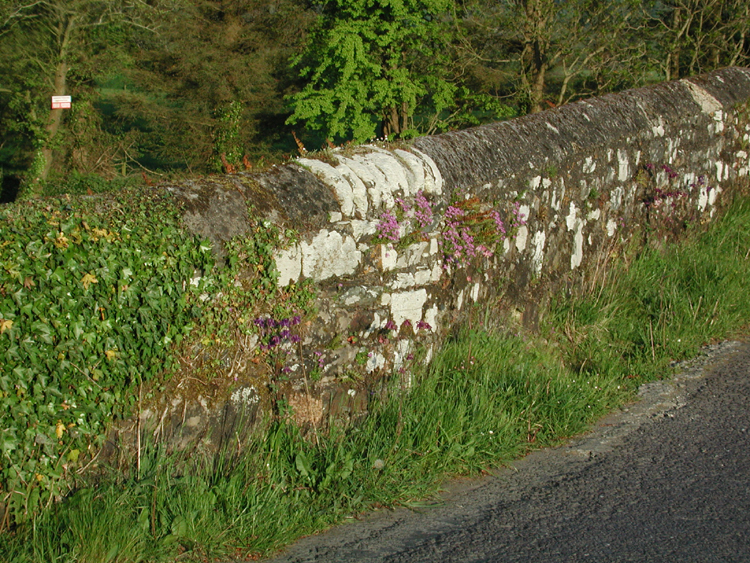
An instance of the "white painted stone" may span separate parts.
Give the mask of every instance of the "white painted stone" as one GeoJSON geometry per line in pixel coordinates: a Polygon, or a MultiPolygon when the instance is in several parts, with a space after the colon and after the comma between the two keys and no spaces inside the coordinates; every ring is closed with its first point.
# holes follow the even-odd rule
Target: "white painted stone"
{"type": "Polygon", "coordinates": [[[544,256],[544,248],[546,240],[546,232],[542,230],[536,232],[533,239],[534,252],[532,258],[532,262],[533,268],[537,276],[541,274],[544,256]]]}
{"type": "Polygon", "coordinates": [[[362,253],[356,249],[356,241],[350,236],[343,237],[336,231],[330,232],[324,229],[309,243],[304,242],[300,243],[302,258],[302,275],[317,280],[323,280],[335,276],[349,275],[355,272],[362,260],[362,253]]]}
{"type": "Polygon", "coordinates": [[[417,323],[422,319],[422,308],[427,299],[427,291],[424,288],[413,291],[392,294],[390,304],[391,316],[397,327],[401,327],[402,323],[406,320],[410,320],[412,327],[416,327],[417,323]]]}
{"type": "Polygon", "coordinates": [[[523,226],[519,227],[515,239],[515,245],[516,249],[520,252],[524,251],[526,247],[528,235],[528,229],[526,225],[521,225],[523,226]]]}
{"type": "Polygon", "coordinates": [[[352,227],[354,239],[358,240],[365,236],[367,236],[377,233],[377,228],[378,222],[373,221],[369,221],[359,220],[354,219],[350,223],[352,227]]]}
{"type": "Polygon", "coordinates": [[[381,267],[383,271],[389,271],[395,269],[397,264],[398,258],[398,252],[390,245],[380,244],[381,260],[381,267]]]}
{"type": "Polygon", "coordinates": [[[345,160],[347,166],[355,172],[358,177],[362,180],[367,189],[367,193],[369,204],[368,209],[375,210],[380,208],[391,209],[395,204],[394,200],[385,176],[381,170],[366,158],[366,155],[357,154],[350,159],[345,160]]]}
{"type": "Polygon", "coordinates": [[[416,195],[420,190],[425,192],[425,169],[423,161],[415,155],[407,151],[401,149],[397,149],[393,152],[399,159],[403,161],[409,187],[407,195],[416,195]]]}
{"type": "Polygon", "coordinates": [[[429,324],[431,328],[430,329],[433,333],[437,331],[437,321],[438,309],[437,305],[433,305],[433,306],[427,310],[424,315],[425,322],[429,324]]]}
{"type": "Polygon", "coordinates": [[[426,167],[432,174],[425,174],[425,184],[423,189],[427,193],[438,195],[442,193],[443,184],[443,180],[439,170],[434,160],[424,153],[414,148],[410,148],[411,151],[421,158],[426,167]]]}
{"type": "Polygon", "coordinates": [[[352,186],[335,168],[328,164],[319,160],[313,159],[301,158],[296,161],[302,165],[310,169],[315,175],[332,188],[341,208],[343,215],[350,218],[354,212],[354,206],[352,186]]]}
{"type": "Polygon", "coordinates": [[[339,157],[336,158],[340,162],[336,168],[344,178],[348,181],[352,188],[352,198],[355,208],[355,212],[359,217],[364,218],[367,216],[368,208],[367,189],[362,179],[339,157]]]}
{"type": "Polygon", "coordinates": [[[552,180],[548,178],[544,178],[542,181],[542,185],[544,189],[548,189],[552,184],[552,180]]]}
{"type": "Polygon", "coordinates": [[[594,157],[586,157],[583,167],[583,172],[587,174],[593,173],[596,169],[596,163],[593,158],[594,157]]]}
{"type": "Polygon", "coordinates": [[[366,155],[366,159],[379,169],[386,178],[387,188],[392,194],[399,192],[404,195],[409,195],[410,188],[406,172],[402,163],[391,152],[375,147],[373,147],[371,152],[366,155]]]}
{"type": "Polygon", "coordinates": [[[705,210],[708,204],[708,192],[706,187],[701,187],[698,199],[698,208],[701,212],[705,210]]]}
{"type": "Polygon", "coordinates": [[[628,155],[626,150],[618,150],[618,180],[622,182],[626,181],[628,179],[630,170],[629,165],[628,155]]]}
{"type": "Polygon", "coordinates": [[[414,280],[416,285],[421,286],[430,283],[432,275],[432,271],[428,269],[422,269],[416,271],[414,275],[414,280]]]}
{"type": "Polygon", "coordinates": [[[624,195],[624,189],[622,186],[618,186],[612,190],[610,194],[610,205],[613,210],[618,210],[622,205],[624,195]]]}
{"type": "Polygon", "coordinates": [[[686,79],[682,79],[680,82],[685,85],[696,103],[700,106],[702,112],[708,114],[713,115],[724,108],[721,103],[712,96],[704,89],[690,81],[686,79]]]}
{"type": "Polygon", "coordinates": [[[652,132],[655,137],[662,137],[665,135],[665,131],[663,118],[660,115],[658,118],[657,125],[652,126],[652,132]]]}
{"type": "Polygon", "coordinates": [[[601,215],[601,209],[597,209],[590,211],[587,215],[587,220],[590,221],[594,221],[599,220],[599,219],[601,215]]]}
{"type": "Polygon", "coordinates": [[[519,219],[524,220],[528,219],[530,216],[530,206],[528,205],[521,205],[520,207],[519,205],[518,215],[519,219]]]}
{"type": "Polygon", "coordinates": [[[396,344],[396,348],[394,352],[394,369],[398,370],[402,367],[407,360],[405,359],[408,357],[412,347],[412,341],[407,339],[401,339],[396,344]]]}
{"type": "Polygon", "coordinates": [[[419,264],[422,258],[423,253],[428,246],[428,242],[424,241],[422,241],[409,245],[407,248],[403,249],[399,262],[398,267],[402,268],[409,267],[419,264]]]}
{"type": "Polygon", "coordinates": [[[616,221],[612,219],[609,219],[606,226],[607,230],[608,237],[612,237],[616,231],[617,225],[616,221]]]}
{"type": "Polygon", "coordinates": [[[736,158],[741,159],[746,159],[748,158],[748,154],[746,151],[742,150],[741,150],[736,153],[736,158]]]}
{"type": "Polygon", "coordinates": [[[577,222],[577,209],[574,202],[570,202],[569,213],[566,219],[566,225],[568,231],[573,231],[576,226],[577,222]]]}
{"type": "Polygon", "coordinates": [[[430,241],[430,246],[429,251],[430,255],[434,255],[437,254],[439,248],[438,241],[436,238],[431,238],[430,241]]]}
{"type": "Polygon", "coordinates": [[[370,355],[366,364],[366,368],[369,374],[378,369],[381,369],[385,364],[385,357],[381,354],[377,352],[370,352],[370,355]]]}
{"type": "Polygon", "coordinates": [[[717,172],[716,177],[718,182],[722,180],[723,165],[723,162],[719,160],[715,161],[715,165],[717,172]]]}
{"type": "Polygon", "coordinates": [[[397,290],[404,289],[412,287],[416,284],[413,274],[407,273],[399,273],[394,281],[388,284],[388,287],[393,290],[397,290]]]}
{"type": "Polygon", "coordinates": [[[571,270],[579,267],[582,262],[583,256],[583,230],[584,224],[582,220],[577,223],[577,228],[574,235],[574,247],[571,256],[571,270]]]}
{"type": "Polygon", "coordinates": [[[338,212],[331,212],[329,218],[329,222],[334,223],[336,223],[342,221],[343,217],[342,213],[338,212]]]}
{"type": "Polygon", "coordinates": [[[457,310],[461,310],[463,304],[464,294],[464,289],[460,290],[457,298],[456,305],[457,310]]]}
{"type": "Polygon", "coordinates": [[[507,238],[503,240],[503,250],[504,254],[507,254],[510,250],[511,246],[510,239],[507,238]]]}
{"type": "Polygon", "coordinates": [[[391,295],[392,294],[387,293],[383,293],[381,296],[381,305],[386,306],[390,305],[391,295]]]}
{"type": "Polygon", "coordinates": [[[276,252],[274,256],[277,270],[279,274],[277,281],[278,286],[283,287],[298,281],[302,271],[302,255],[299,245],[294,246],[276,252]]]}
{"type": "Polygon", "coordinates": [[[470,296],[472,300],[476,303],[479,300],[480,283],[475,283],[472,288],[470,296]]]}
{"type": "Polygon", "coordinates": [[[529,188],[532,190],[536,190],[541,185],[542,177],[540,176],[536,176],[530,180],[529,183],[529,188]]]}
{"type": "Polygon", "coordinates": [[[442,263],[439,261],[432,266],[430,281],[432,282],[436,282],[440,280],[443,272],[442,263]]]}

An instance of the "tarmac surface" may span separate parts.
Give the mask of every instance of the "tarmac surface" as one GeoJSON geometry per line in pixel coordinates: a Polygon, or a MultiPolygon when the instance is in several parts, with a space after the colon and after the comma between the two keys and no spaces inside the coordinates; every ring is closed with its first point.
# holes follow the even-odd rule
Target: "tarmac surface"
{"type": "Polygon", "coordinates": [[[684,562],[750,562],[750,343],[727,342],[706,348],[705,354],[685,365],[675,379],[644,385],[639,392],[641,400],[603,419],[590,433],[558,448],[536,452],[485,479],[450,482],[441,504],[417,512],[404,509],[380,511],[316,536],[301,539],[272,563],[371,562],[684,562]]]}

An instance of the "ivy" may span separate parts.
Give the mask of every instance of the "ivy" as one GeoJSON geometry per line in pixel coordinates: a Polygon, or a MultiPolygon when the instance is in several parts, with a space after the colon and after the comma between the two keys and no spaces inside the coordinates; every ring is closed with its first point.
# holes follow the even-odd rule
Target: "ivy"
{"type": "Polygon", "coordinates": [[[12,518],[19,522],[63,493],[76,467],[91,457],[102,441],[107,423],[115,416],[124,416],[134,401],[137,386],[171,367],[170,344],[181,342],[201,313],[196,288],[189,283],[196,270],[208,271],[214,263],[207,244],[202,245],[180,227],[178,210],[164,195],[123,193],[119,202],[112,202],[104,212],[97,212],[91,203],[73,203],[63,200],[36,201],[7,207],[0,212],[0,416],[0,500],[9,507],[12,518]]]}

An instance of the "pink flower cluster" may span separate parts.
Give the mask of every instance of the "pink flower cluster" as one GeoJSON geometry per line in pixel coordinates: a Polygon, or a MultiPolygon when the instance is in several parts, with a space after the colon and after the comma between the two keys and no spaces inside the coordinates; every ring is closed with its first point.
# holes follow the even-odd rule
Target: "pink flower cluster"
{"type": "Polygon", "coordinates": [[[494,253],[485,246],[481,244],[475,244],[474,237],[471,233],[469,227],[462,222],[465,212],[459,208],[450,205],[446,210],[445,214],[446,222],[446,227],[442,234],[443,236],[442,244],[447,264],[455,264],[461,267],[467,266],[470,259],[478,255],[482,255],[486,257],[491,257],[494,253]]]}
{"type": "Polygon", "coordinates": [[[396,216],[389,211],[385,211],[381,216],[380,223],[377,225],[378,235],[381,239],[397,242],[400,240],[400,228],[396,216]]]}
{"type": "Polygon", "coordinates": [[[414,216],[421,228],[425,228],[431,224],[433,220],[433,214],[430,202],[427,200],[422,191],[419,191],[415,198],[416,208],[414,212],[414,216]]]}

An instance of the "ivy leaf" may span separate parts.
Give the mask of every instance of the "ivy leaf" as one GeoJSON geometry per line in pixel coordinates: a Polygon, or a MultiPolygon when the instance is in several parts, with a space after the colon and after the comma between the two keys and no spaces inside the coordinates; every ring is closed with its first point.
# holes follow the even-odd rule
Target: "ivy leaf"
{"type": "Polygon", "coordinates": [[[83,276],[81,282],[84,286],[84,290],[88,290],[89,286],[93,283],[98,283],[98,281],[95,276],[89,273],[88,273],[83,276]]]}
{"type": "Polygon", "coordinates": [[[11,330],[11,329],[13,325],[13,321],[8,319],[0,319],[0,334],[4,333],[7,330],[11,330]]]}

